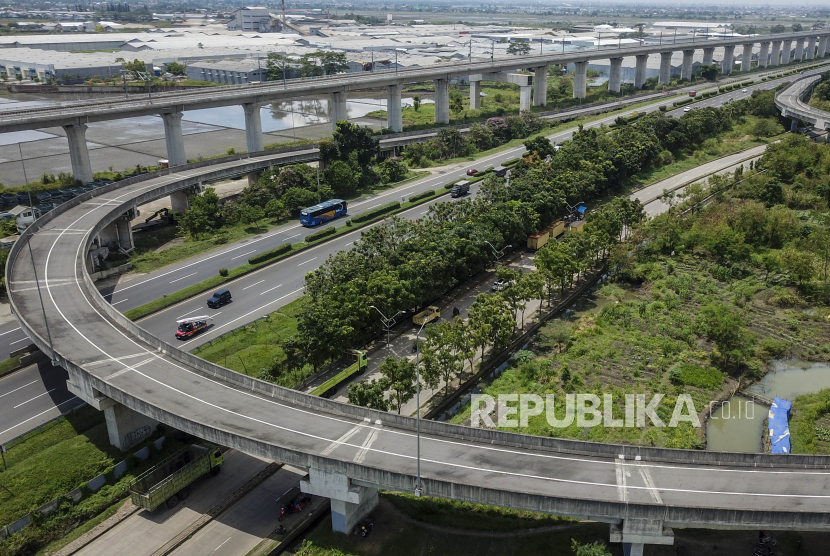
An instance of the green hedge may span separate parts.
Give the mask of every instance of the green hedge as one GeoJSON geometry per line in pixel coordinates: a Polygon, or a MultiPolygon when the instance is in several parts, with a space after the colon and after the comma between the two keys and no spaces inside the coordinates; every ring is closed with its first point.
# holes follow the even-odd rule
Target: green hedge
{"type": "Polygon", "coordinates": [[[687,98],[682,100],[674,102],[674,106],[680,106],[691,103],[695,99],[691,98],[687,98]]]}
{"type": "Polygon", "coordinates": [[[429,190],[418,194],[410,196],[409,201],[410,202],[414,202],[435,195],[435,191],[433,190],[429,190]]]}
{"type": "Polygon", "coordinates": [[[509,167],[519,163],[523,159],[520,157],[518,158],[512,159],[504,162],[502,165],[504,167],[509,167]]]}
{"type": "Polygon", "coordinates": [[[257,264],[279,256],[289,252],[292,250],[292,244],[286,243],[274,249],[259,254],[249,258],[248,261],[249,264],[257,264]]]}
{"type": "Polygon", "coordinates": [[[389,212],[399,209],[401,205],[401,203],[397,201],[374,209],[352,218],[353,223],[358,223],[373,219],[374,218],[389,212]]]}
{"type": "Polygon", "coordinates": [[[333,234],[336,232],[336,228],[334,226],[330,226],[330,227],[322,229],[309,235],[305,237],[305,241],[309,243],[315,241],[333,234]]]}

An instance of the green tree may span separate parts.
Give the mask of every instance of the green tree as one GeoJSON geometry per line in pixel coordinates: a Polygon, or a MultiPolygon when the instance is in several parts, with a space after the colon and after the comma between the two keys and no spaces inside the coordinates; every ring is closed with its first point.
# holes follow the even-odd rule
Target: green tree
{"type": "Polygon", "coordinates": [[[337,160],[349,163],[354,170],[366,174],[371,174],[370,166],[377,152],[378,146],[377,138],[373,134],[372,130],[366,127],[361,127],[348,122],[342,121],[336,123],[336,129],[330,142],[320,142],[320,155],[324,164],[328,165],[337,160]]]}
{"type": "Polygon", "coordinates": [[[563,350],[563,346],[567,346],[571,339],[573,334],[571,324],[566,320],[555,319],[546,324],[539,332],[540,345],[545,349],[551,350],[555,347],[560,354],[563,350]]]}
{"type": "Polygon", "coordinates": [[[281,81],[288,78],[291,70],[289,63],[290,59],[287,56],[272,52],[267,55],[266,60],[267,81],[281,81]]]}
{"type": "Polygon", "coordinates": [[[530,51],[531,47],[528,41],[522,41],[515,41],[510,43],[507,49],[507,54],[516,55],[527,55],[530,51]]]}
{"type": "Polygon", "coordinates": [[[826,228],[816,229],[810,236],[809,239],[811,247],[817,256],[821,265],[824,285],[827,286],[828,278],[828,269],[830,266],[830,229],[826,228]]]}
{"type": "Polygon", "coordinates": [[[437,138],[438,145],[444,153],[445,157],[456,157],[463,149],[466,141],[459,131],[457,129],[443,128],[438,131],[437,138]]]}
{"type": "Polygon", "coordinates": [[[782,266],[798,284],[803,284],[810,281],[813,277],[815,273],[814,262],[814,255],[808,251],[804,251],[792,248],[781,251],[780,258],[782,266]]]}
{"type": "Polygon", "coordinates": [[[553,156],[556,151],[550,140],[543,136],[541,136],[531,139],[525,140],[523,144],[529,153],[536,152],[543,160],[548,156],[553,156]]]}
{"type": "Polygon", "coordinates": [[[795,32],[799,32],[803,31],[803,27],[802,24],[798,23],[794,23],[792,26],[792,31],[795,32]]]}
{"type": "Polygon", "coordinates": [[[294,187],[287,190],[281,199],[286,209],[292,214],[298,214],[301,209],[314,205],[320,201],[317,193],[301,188],[294,187]]]}
{"type": "Polygon", "coordinates": [[[751,134],[757,138],[762,138],[769,137],[776,134],[780,131],[780,126],[770,119],[758,119],[752,127],[751,134]]]}
{"type": "Polygon", "coordinates": [[[389,407],[389,403],[384,398],[385,393],[383,384],[379,380],[359,382],[349,384],[348,391],[348,403],[381,411],[388,411],[389,407]]]}
{"type": "Polygon", "coordinates": [[[605,544],[601,542],[597,542],[588,544],[582,544],[572,538],[571,552],[576,556],[611,556],[611,552],[607,548],[605,544]]]}
{"type": "Polygon", "coordinates": [[[379,371],[383,377],[380,381],[384,389],[389,392],[389,408],[396,411],[400,415],[402,407],[415,396],[416,390],[416,371],[415,364],[406,358],[398,359],[390,355],[380,364],[379,371]]]}
{"type": "Polygon", "coordinates": [[[346,54],[342,52],[328,51],[318,51],[316,54],[325,75],[331,75],[348,71],[349,68],[346,54]]]}
{"type": "Polygon", "coordinates": [[[490,150],[494,145],[494,136],[492,131],[486,126],[479,124],[472,124],[470,127],[467,140],[473,144],[480,151],[490,150]]]}
{"type": "Polygon", "coordinates": [[[449,108],[455,114],[456,120],[460,114],[464,111],[464,107],[463,96],[457,95],[452,97],[449,108]]]}
{"type": "Polygon", "coordinates": [[[186,75],[186,66],[178,62],[171,62],[166,65],[166,71],[174,75],[186,75]]]}
{"type": "Polygon", "coordinates": [[[123,68],[128,71],[137,72],[146,72],[147,68],[146,63],[138,59],[134,59],[132,62],[128,62],[122,58],[120,58],[115,61],[121,60],[123,68]]]}
{"type": "Polygon", "coordinates": [[[704,336],[709,340],[715,343],[717,350],[712,354],[715,360],[722,360],[725,366],[733,364],[741,364],[745,358],[749,356],[751,349],[755,342],[754,336],[748,331],[744,317],[737,311],[720,302],[716,302],[703,306],[698,315],[698,325],[704,336]]]}
{"type": "Polygon", "coordinates": [[[409,169],[406,163],[402,159],[395,157],[391,157],[376,165],[375,170],[379,178],[381,183],[385,184],[397,182],[403,180],[409,172],[409,169]]]}
{"type": "Polygon", "coordinates": [[[220,228],[222,224],[220,201],[213,188],[207,188],[202,194],[193,196],[190,201],[190,207],[181,218],[180,223],[180,227],[185,233],[191,237],[197,237],[198,235],[212,232],[220,228]]]}
{"type": "Polygon", "coordinates": [[[510,335],[515,326],[515,312],[508,307],[502,295],[498,293],[492,294],[486,294],[482,293],[477,296],[468,313],[470,325],[476,329],[486,329],[488,333],[488,344],[493,345],[496,350],[506,347],[509,341],[510,335]]]}
{"type": "Polygon", "coordinates": [[[413,97],[413,107],[416,112],[418,112],[421,104],[421,100],[420,96],[416,95],[414,96],[413,97]]]}
{"type": "Polygon", "coordinates": [[[445,394],[448,393],[451,380],[461,372],[463,368],[461,356],[456,351],[458,343],[457,335],[461,330],[452,323],[445,321],[426,327],[426,341],[421,353],[424,369],[422,375],[426,384],[431,388],[436,388],[443,380],[445,394]]]}
{"type": "Polygon", "coordinates": [[[325,172],[327,184],[330,184],[333,190],[336,195],[348,197],[354,194],[357,190],[359,186],[359,177],[346,162],[338,160],[330,164],[325,172]]]}

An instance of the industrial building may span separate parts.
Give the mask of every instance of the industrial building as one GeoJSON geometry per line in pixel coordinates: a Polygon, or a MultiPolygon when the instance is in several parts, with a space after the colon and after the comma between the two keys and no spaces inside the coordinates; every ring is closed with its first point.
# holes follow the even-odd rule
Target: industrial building
{"type": "Polygon", "coordinates": [[[267,73],[264,63],[259,60],[251,59],[244,59],[240,60],[224,60],[190,63],[186,69],[188,79],[207,81],[226,84],[243,84],[263,81],[267,81],[267,73]]]}

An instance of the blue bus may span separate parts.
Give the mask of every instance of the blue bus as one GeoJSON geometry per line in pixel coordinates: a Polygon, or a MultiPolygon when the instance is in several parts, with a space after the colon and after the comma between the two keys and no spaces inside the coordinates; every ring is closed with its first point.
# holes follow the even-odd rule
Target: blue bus
{"type": "Polygon", "coordinates": [[[317,205],[303,209],[300,213],[300,221],[302,225],[312,227],[347,214],[347,205],[346,201],[338,199],[332,199],[317,205]]]}

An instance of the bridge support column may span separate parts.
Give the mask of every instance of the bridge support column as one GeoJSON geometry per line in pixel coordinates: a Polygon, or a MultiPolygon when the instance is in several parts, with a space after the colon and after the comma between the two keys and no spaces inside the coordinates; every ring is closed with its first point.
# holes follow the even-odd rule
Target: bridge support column
{"type": "Polygon", "coordinates": [[[520,86],[520,111],[530,110],[532,105],[532,101],[533,89],[532,84],[527,86],[520,86]]]}
{"type": "Polygon", "coordinates": [[[573,98],[586,98],[587,94],[587,71],[588,61],[581,61],[579,62],[575,62],[574,79],[573,98]]]}
{"type": "Polygon", "coordinates": [[[449,101],[449,83],[448,79],[435,79],[435,123],[444,124],[448,124],[450,120],[449,101]]]}
{"type": "Polygon", "coordinates": [[[722,62],[722,73],[725,75],[729,75],[732,73],[734,64],[734,47],[735,46],[732,45],[724,47],[724,56],[722,62]]]}
{"type": "Polygon", "coordinates": [[[539,66],[533,69],[534,73],[533,90],[533,106],[546,106],[547,88],[547,83],[548,65],[544,66],[539,66]]]}
{"type": "Polygon", "coordinates": [[[635,76],[635,89],[642,89],[646,79],[646,75],[648,56],[647,54],[636,55],[635,76]]]}
{"type": "Polygon", "coordinates": [[[807,41],[806,60],[813,60],[815,57],[816,51],[815,53],[816,47],[816,37],[809,37],[807,41]]]}
{"type": "Polygon", "coordinates": [[[62,126],[66,133],[69,146],[69,152],[71,161],[72,171],[75,178],[85,184],[93,181],[93,174],[89,157],[89,154],[85,138],[85,133],[88,125],[82,124],[62,126]]]}
{"type": "Polygon", "coordinates": [[[760,51],[758,57],[758,62],[759,68],[766,68],[768,64],[769,54],[769,49],[770,43],[767,41],[761,43],[760,47],[760,51]]]}
{"type": "Polygon", "coordinates": [[[673,531],[669,528],[664,526],[662,520],[637,519],[632,518],[624,520],[622,526],[616,525],[611,525],[610,540],[613,544],[619,542],[623,544],[623,553],[628,556],[643,556],[644,546],[648,544],[673,545],[674,539],[673,531]]]}
{"type": "Polygon", "coordinates": [[[247,153],[251,153],[264,151],[264,142],[262,130],[261,115],[260,111],[261,105],[254,103],[246,103],[242,105],[245,116],[246,138],[247,153]]]}
{"type": "Polygon", "coordinates": [[[828,40],[830,40],[830,37],[826,36],[822,36],[819,40],[818,50],[816,57],[820,59],[824,58],[826,54],[828,45],[828,40]]]}
{"type": "Polygon", "coordinates": [[[783,43],[782,50],[781,65],[785,65],[790,63],[792,58],[792,40],[784,40],[783,43]]]}
{"type": "Polygon", "coordinates": [[[772,47],[770,60],[769,67],[777,67],[779,64],[780,55],[781,51],[781,47],[782,41],[772,41],[772,47]]]}
{"type": "Polygon", "coordinates": [[[476,110],[480,109],[481,105],[481,81],[470,81],[469,106],[470,110],[476,110]]]}
{"type": "Polygon", "coordinates": [[[102,229],[99,235],[99,243],[101,247],[106,246],[128,251],[134,248],[133,236],[130,224],[131,219],[128,214],[118,218],[102,229]]]}
{"type": "Polygon", "coordinates": [[[683,50],[683,58],[681,70],[681,79],[684,80],[691,81],[693,72],[693,60],[695,51],[693,49],[683,50]]]}
{"type": "Polygon", "coordinates": [[[712,65],[714,58],[714,53],[715,47],[707,47],[703,49],[704,54],[702,64],[705,65],[712,65]]]}
{"type": "Polygon", "coordinates": [[[401,83],[387,86],[387,127],[395,132],[403,132],[401,96],[402,87],[401,83]]]}
{"type": "Polygon", "coordinates": [[[189,209],[189,197],[186,192],[182,191],[178,191],[170,194],[171,210],[175,213],[183,213],[189,209]]]}
{"type": "Polygon", "coordinates": [[[791,131],[795,131],[797,130],[799,126],[798,125],[799,120],[795,118],[794,117],[791,121],[791,131]]]}
{"type": "Polygon", "coordinates": [[[330,498],[331,503],[332,525],[333,531],[350,534],[353,528],[378,505],[378,489],[362,486],[352,485],[350,479],[344,474],[313,468],[309,469],[308,478],[301,481],[300,486],[302,492],[330,498]]]}
{"type": "Polygon", "coordinates": [[[793,62],[801,62],[804,56],[804,39],[803,38],[796,40],[796,46],[795,48],[793,62]]]}
{"type": "Polygon", "coordinates": [[[179,112],[177,113],[165,113],[161,115],[164,122],[165,137],[168,156],[168,161],[170,166],[182,165],[187,163],[183,138],[181,123],[183,114],[179,112]]]}
{"type": "Polygon", "coordinates": [[[609,91],[618,93],[621,91],[622,73],[621,67],[622,67],[623,58],[610,58],[610,64],[609,91]]]}
{"type": "Polygon", "coordinates": [[[332,129],[336,131],[337,127],[336,124],[340,121],[346,121],[348,117],[347,110],[347,91],[339,91],[337,92],[330,93],[330,114],[332,125],[332,129]]]}
{"type": "Polygon", "coordinates": [[[743,45],[742,59],[741,64],[741,71],[746,72],[750,71],[751,67],[752,50],[754,45],[752,43],[748,43],[743,45]]]}
{"type": "Polygon", "coordinates": [[[671,72],[671,61],[673,52],[662,52],[660,54],[661,60],[659,72],[659,83],[667,86],[670,82],[671,72]]]}

